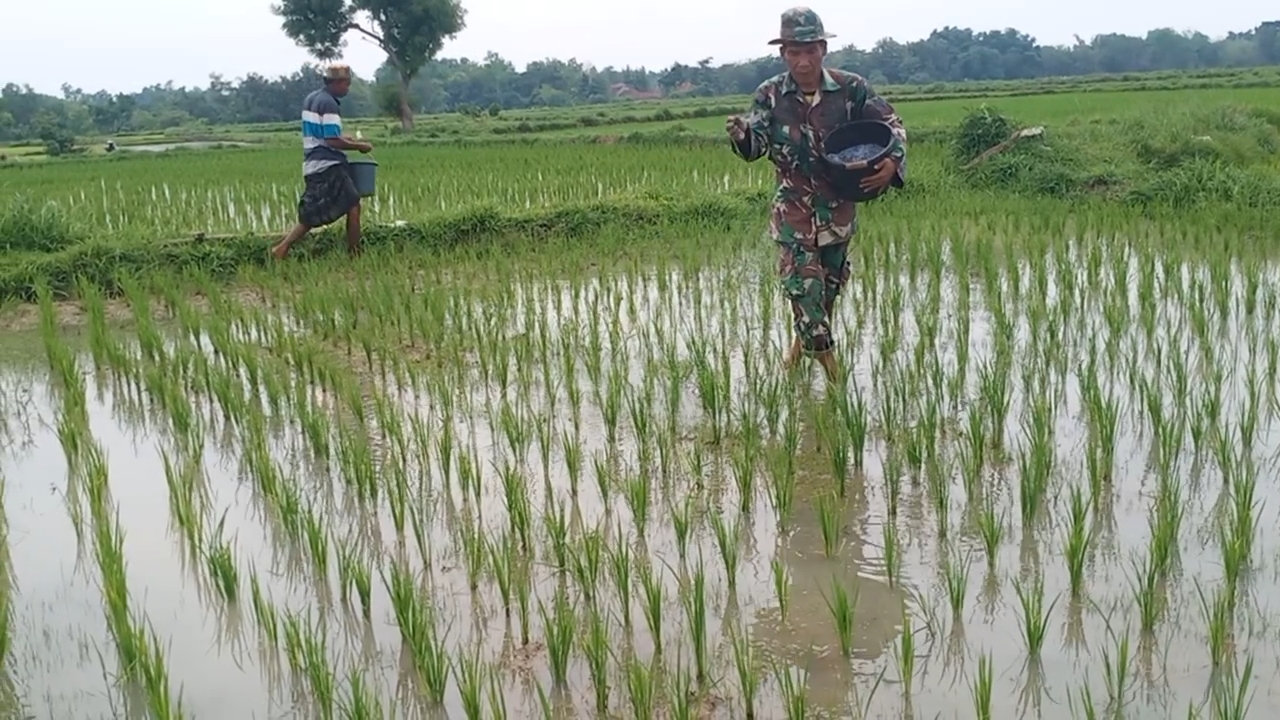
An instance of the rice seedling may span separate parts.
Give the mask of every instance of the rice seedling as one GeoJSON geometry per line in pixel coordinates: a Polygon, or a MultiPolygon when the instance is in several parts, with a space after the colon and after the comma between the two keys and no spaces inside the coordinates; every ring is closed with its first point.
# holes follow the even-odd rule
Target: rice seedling
{"type": "Polygon", "coordinates": [[[347,675],[344,694],[338,699],[338,713],[345,720],[372,720],[386,717],[382,701],[375,688],[370,686],[364,675],[358,670],[352,668],[347,675]]]}
{"type": "Polygon", "coordinates": [[[609,677],[609,661],[611,650],[609,633],[606,624],[598,610],[589,609],[585,632],[581,635],[581,648],[586,660],[595,700],[595,710],[601,715],[607,715],[609,711],[610,690],[609,677]]]}
{"type": "Polygon", "coordinates": [[[807,688],[807,672],[798,669],[794,670],[789,667],[784,667],[774,664],[773,669],[773,675],[778,685],[782,699],[784,716],[789,720],[800,720],[809,716],[809,704],[807,688]]]}
{"type": "Polygon", "coordinates": [[[491,668],[488,674],[488,701],[489,713],[491,720],[504,720],[508,717],[506,697],[500,672],[495,668],[491,668]]]}
{"type": "Polygon", "coordinates": [[[992,716],[993,686],[992,663],[992,655],[988,652],[978,656],[977,673],[971,685],[971,694],[975,720],[991,720],[992,716]]]}
{"type": "Polygon", "coordinates": [[[1141,630],[1145,635],[1153,632],[1164,611],[1165,599],[1160,585],[1159,572],[1155,555],[1148,554],[1145,562],[1134,561],[1131,582],[1134,601],[1138,609],[1141,630]]]}
{"type": "Polygon", "coordinates": [[[1012,387],[1008,379],[1009,375],[998,357],[979,363],[978,374],[980,392],[984,405],[984,413],[988,419],[992,434],[987,437],[991,450],[1002,451],[1004,447],[1004,439],[1003,432],[1011,403],[1012,387]]]}
{"type": "Polygon", "coordinates": [[[509,535],[504,533],[497,542],[487,542],[489,565],[493,571],[495,582],[499,590],[499,595],[502,602],[504,617],[510,618],[512,606],[512,591],[513,557],[515,552],[509,535]]]}
{"type": "Polygon", "coordinates": [[[522,647],[527,647],[530,641],[531,607],[530,602],[532,591],[532,579],[528,563],[522,562],[512,569],[513,584],[517,603],[520,631],[520,641],[522,647]]]}
{"type": "Polygon", "coordinates": [[[749,636],[741,627],[735,626],[730,633],[735,667],[738,679],[738,689],[741,697],[743,717],[749,720],[753,720],[756,716],[756,702],[759,692],[760,677],[757,673],[758,661],[749,636]]]}
{"type": "Polygon", "coordinates": [[[639,535],[644,536],[646,531],[649,516],[651,495],[649,478],[641,475],[632,475],[625,483],[625,495],[628,506],[631,511],[636,530],[639,535]]]}
{"type": "Polygon", "coordinates": [[[617,593],[618,607],[623,619],[624,627],[629,633],[632,626],[631,604],[633,567],[632,557],[630,547],[623,543],[619,542],[610,547],[607,552],[614,588],[617,593]]]}
{"type": "Polygon", "coordinates": [[[486,551],[487,545],[477,526],[477,521],[468,516],[463,519],[458,536],[461,546],[460,550],[463,558],[468,580],[468,587],[473,593],[478,591],[488,556],[486,551]]]}
{"type": "Polygon", "coordinates": [[[602,502],[606,507],[610,506],[614,481],[613,472],[605,455],[598,452],[592,458],[594,479],[602,502]]]}
{"type": "Polygon", "coordinates": [[[667,687],[667,701],[668,712],[672,720],[693,720],[696,716],[696,706],[697,698],[694,691],[693,680],[683,666],[682,659],[668,678],[667,687]]]}
{"type": "Polygon", "coordinates": [[[539,611],[545,634],[544,641],[547,648],[550,670],[556,687],[564,687],[568,679],[568,664],[575,637],[577,619],[562,589],[557,591],[552,610],[548,610],[542,602],[538,602],[539,611]]]}
{"type": "Polygon", "coordinates": [[[1255,499],[1256,475],[1251,462],[1231,462],[1230,466],[1229,504],[1227,513],[1219,519],[1219,542],[1227,584],[1234,590],[1238,586],[1243,575],[1250,566],[1256,535],[1256,518],[1261,509],[1255,499]]]}
{"type": "Polygon", "coordinates": [[[1207,629],[1207,642],[1211,663],[1215,669],[1224,666],[1233,655],[1234,605],[1230,587],[1220,587],[1213,592],[1212,598],[1208,598],[1197,582],[1197,591],[1203,619],[1207,629]]]}
{"type": "Polygon", "coordinates": [[[573,548],[570,555],[570,565],[572,574],[577,581],[579,590],[589,605],[595,605],[599,597],[600,580],[606,555],[607,542],[600,529],[594,529],[584,534],[573,548]]]}
{"type": "Polygon", "coordinates": [[[1021,515],[1024,527],[1030,527],[1043,507],[1044,499],[1047,493],[1054,462],[1049,410],[1041,403],[1036,403],[1033,407],[1031,425],[1024,429],[1028,442],[1028,449],[1019,453],[1018,464],[1021,515]]]}
{"type": "Polygon", "coordinates": [[[767,465],[770,481],[768,488],[770,500],[773,507],[779,530],[786,531],[793,506],[796,486],[793,461],[779,448],[772,448],[767,455],[767,465]]]}
{"type": "Polygon", "coordinates": [[[898,518],[901,504],[903,468],[902,452],[891,447],[885,459],[884,468],[885,493],[887,497],[888,510],[887,519],[892,522],[898,518]]]}
{"type": "Polygon", "coordinates": [[[951,504],[950,493],[951,471],[946,462],[934,453],[926,463],[926,472],[929,495],[935,511],[937,536],[940,541],[946,541],[949,536],[949,528],[951,504]]]}
{"type": "Polygon", "coordinates": [[[841,405],[844,423],[849,445],[848,450],[854,470],[860,471],[864,470],[864,458],[869,431],[868,413],[865,401],[860,388],[855,383],[853,401],[846,400],[841,405]]]}
{"type": "Polygon", "coordinates": [[[469,652],[465,652],[451,662],[452,669],[460,697],[464,715],[469,720],[479,720],[482,716],[487,669],[480,656],[478,649],[473,647],[469,652]]]}
{"type": "Polygon", "coordinates": [[[899,675],[899,680],[902,685],[902,696],[909,702],[914,684],[916,655],[915,633],[909,612],[904,608],[902,618],[902,632],[899,637],[899,642],[894,649],[894,657],[899,675]]]}
{"type": "Polygon", "coordinates": [[[902,565],[901,549],[899,545],[897,524],[890,517],[882,524],[883,555],[886,577],[891,588],[897,586],[900,581],[902,565]]]}
{"type": "Polygon", "coordinates": [[[1113,645],[1111,649],[1104,647],[1102,651],[1102,662],[1104,673],[1104,680],[1108,697],[1107,710],[1113,714],[1122,713],[1124,707],[1128,704],[1129,696],[1133,684],[1136,679],[1132,673],[1132,657],[1128,629],[1120,638],[1111,633],[1113,645]]]}
{"type": "Polygon", "coordinates": [[[637,658],[633,656],[626,662],[626,675],[628,702],[633,720],[651,720],[656,717],[657,707],[657,683],[654,676],[654,672],[637,658]]]}
{"type": "Polygon", "coordinates": [[[827,558],[833,558],[838,551],[840,543],[840,518],[838,508],[839,499],[832,493],[825,493],[818,496],[815,503],[820,528],[822,536],[824,552],[827,558]]]}
{"type": "Polygon", "coordinates": [[[755,492],[755,480],[760,442],[759,433],[755,426],[754,420],[748,417],[743,420],[738,447],[731,457],[731,470],[739,498],[739,511],[744,514],[750,513],[753,507],[755,492]]]}
{"type": "Polygon", "coordinates": [[[225,512],[208,542],[205,558],[209,573],[214,585],[225,602],[236,603],[239,596],[239,575],[233,552],[223,539],[223,531],[226,520],[225,512]]]}
{"type": "Polygon", "coordinates": [[[279,621],[277,612],[271,602],[263,593],[256,572],[251,572],[250,576],[251,598],[253,612],[259,631],[261,641],[268,647],[272,649],[279,649],[279,621]]]}
{"type": "Polygon", "coordinates": [[[739,563],[740,542],[740,533],[738,524],[736,520],[726,524],[721,514],[711,514],[710,520],[722,562],[724,566],[730,593],[737,589],[737,571],[739,563]]]}
{"type": "Polygon", "coordinates": [[[977,518],[978,527],[985,553],[989,570],[995,570],[999,549],[1004,539],[1004,517],[1003,512],[998,515],[993,501],[988,497],[982,506],[977,518]]]}
{"type": "Polygon", "coordinates": [[[565,467],[569,483],[571,497],[577,498],[579,496],[584,459],[581,441],[577,436],[572,436],[565,430],[561,436],[561,450],[563,455],[565,467]]]}
{"type": "Polygon", "coordinates": [[[670,507],[672,529],[676,539],[679,558],[682,564],[687,560],[688,544],[696,516],[695,500],[693,494],[687,494],[683,501],[670,507]]]}
{"type": "Polygon", "coordinates": [[[185,714],[181,692],[175,697],[171,688],[163,650],[153,627],[143,625],[141,620],[134,622],[134,630],[137,635],[143,653],[140,657],[140,665],[138,672],[145,697],[147,709],[154,718],[183,718],[185,714]]]}
{"type": "Polygon", "coordinates": [[[513,539],[518,541],[519,550],[527,556],[533,548],[532,533],[532,512],[526,479],[511,465],[504,464],[500,472],[504,494],[505,507],[508,518],[509,530],[513,539]]]}
{"type": "Polygon", "coordinates": [[[707,475],[707,464],[706,459],[703,453],[702,444],[696,442],[689,445],[684,456],[684,461],[685,469],[691,479],[695,482],[698,489],[701,489],[703,480],[707,475]]]}
{"type": "Polygon", "coordinates": [[[857,605],[858,596],[856,587],[851,595],[837,576],[833,576],[830,597],[822,595],[831,614],[843,657],[848,658],[852,656],[855,626],[855,609],[857,605]]]}
{"type": "Polygon", "coordinates": [[[945,561],[943,568],[943,579],[953,619],[958,621],[963,611],[966,600],[970,568],[967,559],[954,554],[945,561]]]}
{"type": "Polygon", "coordinates": [[[1087,506],[1083,489],[1077,485],[1070,488],[1068,523],[1064,540],[1064,552],[1070,584],[1071,597],[1078,600],[1083,592],[1085,564],[1093,542],[1094,535],[1092,527],[1087,526],[1087,506]]]}
{"type": "Polygon", "coordinates": [[[1150,547],[1160,580],[1167,580],[1179,556],[1178,540],[1185,515],[1185,506],[1181,481],[1171,474],[1160,473],[1156,501],[1148,522],[1151,532],[1150,547]]]}
{"type": "Polygon", "coordinates": [[[1099,711],[1093,697],[1092,692],[1087,684],[1083,684],[1075,694],[1068,694],[1068,706],[1074,718],[1081,718],[1085,720],[1096,720],[1099,716],[1099,711]]]}
{"type": "Polygon", "coordinates": [[[787,616],[790,581],[790,577],[786,567],[780,560],[775,559],[771,561],[771,573],[775,594],[775,599],[778,605],[781,620],[786,622],[787,616]]]}
{"type": "Polygon", "coordinates": [[[307,621],[301,628],[300,636],[301,642],[301,662],[314,708],[321,717],[332,717],[337,699],[336,679],[328,661],[328,651],[324,629],[307,621]]]}
{"type": "Polygon", "coordinates": [[[829,428],[824,428],[824,442],[827,446],[831,465],[832,475],[836,479],[839,497],[846,498],[848,493],[848,482],[850,470],[850,449],[844,438],[837,434],[836,430],[829,428]]]}
{"type": "Polygon", "coordinates": [[[438,627],[434,610],[421,599],[415,580],[409,570],[397,562],[392,562],[389,579],[384,573],[383,578],[401,636],[418,677],[429,699],[437,705],[443,702],[451,670],[449,655],[444,645],[444,639],[438,627]]]}
{"type": "Polygon", "coordinates": [[[318,579],[323,582],[327,580],[329,573],[329,545],[330,535],[322,520],[317,515],[314,507],[306,506],[301,515],[302,526],[304,530],[306,543],[312,563],[318,579]]]}
{"type": "Polygon", "coordinates": [[[564,502],[558,499],[549,502],[546,511],[543,515],[544,524],[555,569],[562,572],[568,569],[569,563],[569,526],[564,502]]]}
{"type": "Polygon", "coordinates": [[[636,577],[640,579],[640,590],[644,595],[643,602],[644,620],[649,629],[649,637],[653,639],[653,649],[654,657],[662,657],[662,620],[663,592],[662,578],[654,574],[653,565],[648,561],[641,561],[636,566],[636,577]]]}
{"type": "Polygon", "coordinates": [[[1233,671],[1222,674],[1211,691],[1213,717],[1222,720],[1242,720],[1249,716],[1249,711],[1252,704],[1252,694],[1250,690],[1253,674],[1254,661],[1250,656],[1238,674],[1233,671]]]}
{"type": "Polygon", "coordinates": [[[1014,588],[1019,601],[1019,621],[1028,656],[1034,659],[1040,656],[1048,630],[1049,617],[1057,601],[1057,597],[1045,608],[1044,601],[1044,588],[1043,577],[1036,575],[1029,587],[1015,579],[1014,588]]]}
{"type": "Polygon", "coordinates": [[[700,559],[699,564],[693,572],[688,585],[679,595],[683,606],[689,643],[693,656],[695,672],[695,679],[699,686],[705,687],[709,677],[710,661],[708,639],[708,608],[705,571],[700,559]]]}

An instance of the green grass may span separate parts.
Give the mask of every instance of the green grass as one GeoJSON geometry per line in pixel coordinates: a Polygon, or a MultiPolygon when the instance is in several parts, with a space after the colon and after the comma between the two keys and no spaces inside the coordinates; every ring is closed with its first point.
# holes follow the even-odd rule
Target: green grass
{"type": "MultiPolygon", "coordinates": [[[[1194,104],[1188,91],[1018,98],[996,109],[1019,124],[1050,122],[1048,139],[1014,148],[973,172],[961,171],[954,146],[975,131],[963,124],[949,128],[903,110],[912,134],[908,189],[865,208],[867,216],[916,216],[921,208],[980,216],[993,195],[1061,199],[1077,204],[1119,204],[1135,213],[1182,212],[1229,216],[1246,244],[1270,233],[1269,213],[1280,199],[1280,117],[1260,103],[1263,91],[1204,91],[1194,104]],[[1158,103],[1176,107],[1157,114],[1158,103]]],[[[773,180],[768,163],[743,164],[715,137],[658,138],[613,144],[397,146],[381,153],[380,195],[366,202],[364,215],[368,245],[457,245],[495,237],[580,237],[617,225],[631,229],[692,222],[723,227],[762,221],[773,180]]],[[[70,291],[78,275],[115,292],[118,273],[197,269],[224,277],[266,261],[266,235],[283,232],[294,219],[297,151],[283,147],[128,159],[96,165],[96,183],[83,183],[84,161],[0,169],[0,186],[22,190],[0,213],[0,238],[11,250],[0,262],[0,298],[32,299],[36,283],[47,282],[58,294],[70,291]],[[224,235],[200,243],[188,240],[196,231],[224,235]]],[[[329,228],[312,247],[333,249],[336,231],[329,228]]],[[[958,103],[944,116],[954,121],[966,107],[958,103]]],[[[1019,217],[1034,217],[1030,203],[1019,217]]]]}

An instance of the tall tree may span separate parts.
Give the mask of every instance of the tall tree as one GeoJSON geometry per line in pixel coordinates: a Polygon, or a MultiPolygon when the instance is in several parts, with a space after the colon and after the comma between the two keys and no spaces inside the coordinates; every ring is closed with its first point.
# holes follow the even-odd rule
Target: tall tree
{"type": "Polygon", "coordinates": [[[458,0],[283,0],[271,9],[283,19],[282,28],[289,37],[320,60],[330,60],[341,56],[347,32],[354,31],[372,40],[387,54],[388,62],[396,71],[399,81],[399,104],[401,125],[406,130],[413,129],[413,110],[409,101],[409,85],[422,69],[442,48],[445,41],[454,37],[465,28],[465,11],[458,0]]]}

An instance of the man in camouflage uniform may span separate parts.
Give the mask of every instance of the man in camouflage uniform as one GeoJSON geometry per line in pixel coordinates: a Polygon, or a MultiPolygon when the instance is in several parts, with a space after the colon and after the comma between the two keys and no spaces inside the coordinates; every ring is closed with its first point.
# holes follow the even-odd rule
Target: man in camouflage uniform
{"type": "Polygon", "coordinates": [[[796,336],[785,363],[792,368],[804,354],[817,358],[832,381],[840,378],[831,339],[831,320],[834,303],[850,274],[846,248],[856,229],[856,204],[838,197],[822,172],[821,138],[849,120],[872,119],[887,122],[895,132],[891,153],[862,184],[864,189],[879,190],[892,185],[901,187],[905,178],[905,129],[891,105],[874,92],[866,80],[857,74],[823,67],[829,35],[817,13],[806,7],[796,7],[782,13],[780,36],[769,44],[778,45],[788,70],[758,86],[748,115],[729,117],[725,125],[736,154],[749,162],[768,156],[775,166],[778,186],[772,205],[769,234],[779,244],[782,285],[791,302],[796,336]]]}

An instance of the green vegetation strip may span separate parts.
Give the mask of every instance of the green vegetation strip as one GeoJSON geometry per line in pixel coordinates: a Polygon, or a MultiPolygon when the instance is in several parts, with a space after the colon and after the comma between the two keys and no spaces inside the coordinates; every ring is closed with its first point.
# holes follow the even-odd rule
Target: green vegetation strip
{"type": "MultiPolygon", "coordinates": [[[[481,252],[565,241],[596,246],[602,258],[625,254],[629,245],[638,241],[654,252],[654,237],[737,236],[742,246],[767,252],[765,229],[768,195],[762,191],[693,197],[682,201],[608,200],[520,211],[475,207],[397,226],[372,226],[365,231],[365,245],[371,249],[434,252],[454,250],[481,252]]],[[[953,229],[957,224],[981,238],[984,228],[1002,228],[1003,244],[1017,246],[1016,238],[1030,229],[1056,228],[1058,232],[1084,232],[1103,227],[1144,235],[1155,232],[1171,253],[1186,253],[1189,258],[1208,250],[1229,253],[1271,253],[1279,238],[1269,211],[1226,207],[1199,212],[1195,228],[1231,227],[1232,233],[1194,233],[1180,212],[1123,207],[1101,199],[1072,205],[1047,198],[1019,197],[997,198],[985,192],[960,192],[918,200],[907,198],[879,201],[863,208],[863,235],[887,233],[936,238],[939,244],[956,240],[953,229]],[[935,220],[946,217],[945,227],[935,220]]],[[[42,286],[61,297],[75,296],[82,280],[112,296],[120,293],[123,279],[164,273],[193,274],[226,280],[246,270],[274,265],[267,252],[272,238],[248,234],[195,240],[139,241],[90,240],[50,253],[10,253],[0,257],[0,300],[34,301],[42,286]]],[[[319,232],[301,246],[288,264],[345,255],[345,245],[337,228],[319,232]]]]}

